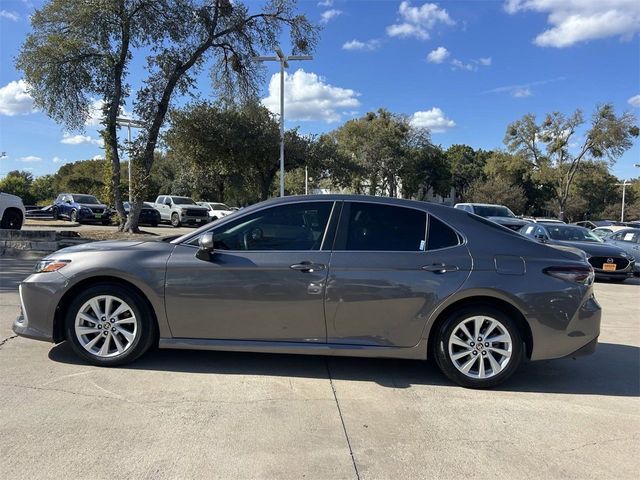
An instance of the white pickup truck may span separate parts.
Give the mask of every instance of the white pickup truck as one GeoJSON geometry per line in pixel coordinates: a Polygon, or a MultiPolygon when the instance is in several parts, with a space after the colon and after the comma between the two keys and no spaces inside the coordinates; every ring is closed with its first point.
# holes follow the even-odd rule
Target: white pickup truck
{"type": "Polygon", "coordinates": [[[21,198],[17,196],[2,192],[0,192],[0,228],[5,229],[13,229],[20,230],[24,222],[25,216],[25,208],[21,198]]]}
{"type": "Polygon", "coordinates": [[[201,225],[209,222],[210,220],[207,208],[199,205],[190,198],[186,197],[170,195],[159,195],[153,205],[160,213],[162,222],[169,222],[174,227],[179,227],[186,224],[195,225],[201,225]]]}

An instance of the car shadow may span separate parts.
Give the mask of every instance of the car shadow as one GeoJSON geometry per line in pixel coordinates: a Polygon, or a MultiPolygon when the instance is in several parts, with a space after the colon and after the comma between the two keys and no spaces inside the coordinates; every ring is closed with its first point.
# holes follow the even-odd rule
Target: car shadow
{"type": "MultiPolygon", "coordinates": [[[[171,350],[154,349],[132,364],[122,367],[126,369],[225,375],[254,375],[315,378],[331,378],[339,380],[371,382],[390,388],[409,388],[416,385],[453,386],[439,371],[433,362],[391,359],[380,359],[230,352],[171,350]]],[[[634,346],[606,343],[600,343],[595,354],[575,360],[569,359],[527,363],[509,380],[494,389],[499,391],[549,393],[635,397],[640,396],[640,348],[634,346]]],[[[86,363],[74,354],[69,345],[65,342],[52,347],[49,354],[50,359],[57,362],[82,365],[86,363]]]]}

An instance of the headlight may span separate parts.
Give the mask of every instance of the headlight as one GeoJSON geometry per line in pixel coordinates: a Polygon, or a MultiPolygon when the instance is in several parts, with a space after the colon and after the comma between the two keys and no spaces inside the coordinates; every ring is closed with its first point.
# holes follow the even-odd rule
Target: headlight
{"type": "Polygon", "coordinates": [[[59,270],[72,261],[70,260],[45,259],[47,260],[42,260],[37,263],[35,267],[35,272],[38,273],[54,272],[59,270]]]}

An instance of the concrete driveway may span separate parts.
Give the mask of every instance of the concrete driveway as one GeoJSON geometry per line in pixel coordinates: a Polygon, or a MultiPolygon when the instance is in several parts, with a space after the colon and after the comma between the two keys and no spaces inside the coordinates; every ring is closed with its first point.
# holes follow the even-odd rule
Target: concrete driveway
{"type": "Polygon", "coordinates": [[[13,337],[10,326],[20,307],[16,287],[33,263],[0,258],[0,470],[3,478],[253,478],[276,479],[526,478],[637,478],[640,465],[640,288],[637,281],[627,284],[596,284],[596,294],[604,309],[601,342],[595,355],[577,360],[559,360],[526,365],[513,379],[496,391],[465,390],[448,383],[433,365],[425,362],[184,351],[153,351],[128,368],[95,368],[77,359],[65,343],[57,346],[13,337]]]}

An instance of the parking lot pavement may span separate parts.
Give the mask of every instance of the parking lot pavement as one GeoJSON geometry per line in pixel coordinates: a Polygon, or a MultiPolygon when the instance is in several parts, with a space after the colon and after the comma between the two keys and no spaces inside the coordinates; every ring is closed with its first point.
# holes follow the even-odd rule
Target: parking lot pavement
{"type": "Polygon", "coordinates": [[[156,350],[126,368],[95,368],[78,360],[64,343],[57,346],[11,337],[10,325],[19,308],[15,282],[26,274],[30,264],[0,258],[0,381],[0,471],[5,478],[194,478],[342,478],[359,479],[436,478],[636,478],[640,463],[640,288],[637,281],[626,284],[596,283],[596,294],[604,309],[600,348],[590,357],[527,364],[512,380],[496,390],[474,391],[450,385],[429,362],[156,350]]]}

